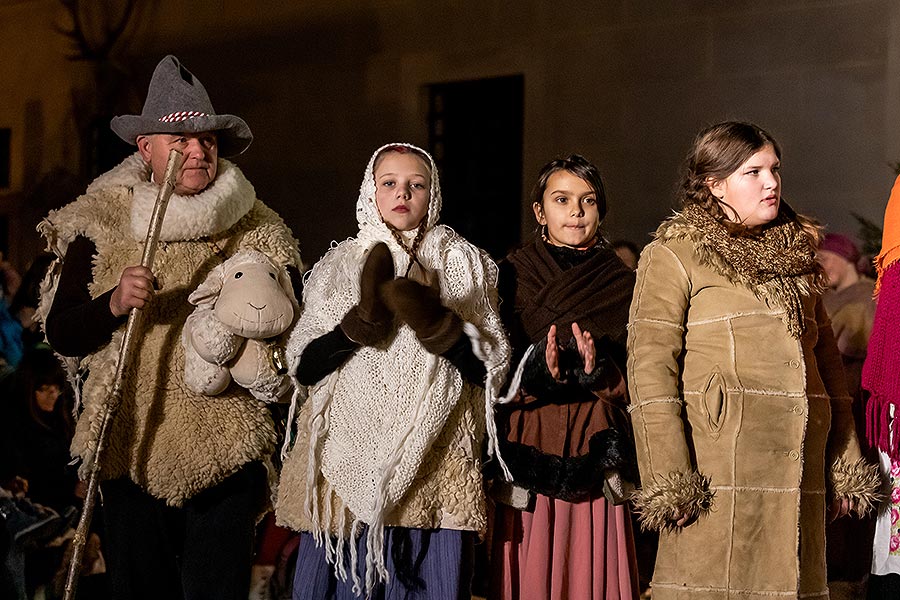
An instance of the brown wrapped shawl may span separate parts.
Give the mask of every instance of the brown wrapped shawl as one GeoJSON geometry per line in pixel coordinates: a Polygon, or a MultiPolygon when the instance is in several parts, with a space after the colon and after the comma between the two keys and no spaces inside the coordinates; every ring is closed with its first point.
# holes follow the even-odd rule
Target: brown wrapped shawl
{"type": "Polygon", "coordinates": [[[627,403],[624,371],[626,328],[635,276],[619,259],[611,248],[603,242],[586,251],[550,246],[539,239],[510,255],[501,265],[501,293],[506,302],[500,307],[517,357],[521,357],[530,344],[539,344],[526,369],[541,368],[544,362],[542,343],[551,325],[556,324],[558,336],[564,345],[571,337],[571,323],[576,322],[594,338],[598,356],[598,373],[587,387],[574,378],[551,389],[521,389],[516,399],[498,411],[502,453],[517,484],[542,494],[570,501],[585,500],[603,487],[603,471],[613,467],[629,475],[633,469],[633,445],[625,409],[627,403]]]}

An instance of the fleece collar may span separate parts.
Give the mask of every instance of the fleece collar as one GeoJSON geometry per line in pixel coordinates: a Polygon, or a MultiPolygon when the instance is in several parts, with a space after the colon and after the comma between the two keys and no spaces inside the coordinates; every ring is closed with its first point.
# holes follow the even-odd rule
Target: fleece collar
{"type": "MultiPolygon", "coordinates": [[[[715,271],[734,285],[747,288],[759,299],[764,301],[767,305],[784,309],[783,320],[790,334],[798,340],[805,328],[804,311],[801,297],[819,295],[823,292],[823,280],[820,268],[814,262],[812,271],[807,273],[796,273],[774,274],[766,280],[751,276],[718,248],[709,229],[701,227],[694,223],[683,213],[678,213],[661,224],[656,233],[656,239],[661,241],[685,239],[692,242],[695,255],[701,264],[715,271]]],[[[797,225],[792,235],[802,236],[801,226],[797,225]]],[[[791,209],[789,218],[797,221],[791,209]]],[[[785,246],[785,251],[790,253],[790,247],[785,246]]]]}
{"type": "MultiPolygon", "coordinates": [[[[159,238],[163,241],[182,241],[193,240],[219,233],[231,227],[251,209],[256,199],[255,189],[232,162],[219,158],[217,177],[209,187],[199,194],[188,196],[171,195],[159,238]]],[[[145,240],[159,187],[150,181],[150,168],[136,152],[116,167],[93,182],[88,189],[88,193],[122,185],[132,189],[133,195],[131,210],[131,233],[135,240],[145,240]]]]}
{"type": "MultiPolygon", "coordinates": [[[[760,283],[740,270],[719,251],[714,245],[709,232],[693,223],[682,213],[676,213],[658,227],[655,236],[660,241],[687,239],[693,243],[695,253],[701,264],[710,268],[724,277],[734,285],[740,285],[755,291],[760,290],[760,283]]],[[[799,275],[795,277],[788,277],[797,281],[804,295],[821,294],[824,290],[817,270],[812,273],[799,275]]]]}

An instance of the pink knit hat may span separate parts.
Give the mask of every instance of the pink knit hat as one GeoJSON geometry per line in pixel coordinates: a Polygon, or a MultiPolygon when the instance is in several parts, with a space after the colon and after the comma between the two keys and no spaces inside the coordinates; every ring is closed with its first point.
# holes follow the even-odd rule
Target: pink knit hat
{"type": "Polygon", "coordinates": [[[824,236],[818,250],[829,251],[842,257],[852,264],[857,265],[861,256],[860,251],[854,241],[847,236],[837,233],[829,233],[824,236]]]}

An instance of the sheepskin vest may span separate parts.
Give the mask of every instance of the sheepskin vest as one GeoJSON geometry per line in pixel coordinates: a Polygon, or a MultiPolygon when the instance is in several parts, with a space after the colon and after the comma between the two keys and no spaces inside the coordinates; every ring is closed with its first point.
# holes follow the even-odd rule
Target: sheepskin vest
{"type": "MultiPolygon", "coordinates": [[[[226,179],[223,202],[218,203],[212,214],[242,204],[250,209],[226,219],[227,229],[196,239],[170,239],[179,235],[171,229],[159,245],[153,269],[160,289],[144,312],[142,331],[131,370],[126,374],[122,403],[113,423],[107,447],[101,459],[101,478],[110,479],[127,476],[152,495],[174,506],[221,481],[250,461],[267,461],[274,449],[275,431],[266,407],[234,383],[219,396],[201,396],[190,391],[183,382],[184,356],[180,340],[183,324],[193,308],[186,298],[226,256],[246,247],[263,252],[280,265],[301,265],[295,241],[280,217],[256,198],[252,188],[232,164],[220,160],[220,170],[238,178],[236,187],[226,179]]],[[[87,286],[93,298],[116,286],[123,268],[140,263],[144,243],[131,233],[140,211],[133,208],[134,186],[115,184],[90,188],[88,193],[59,211],[52,212],[39,228],[51,247],[63,258],[68,244],[78,236],[88,237],[96,245],[92,279],[87,286]]],[[[116,331],[109,343],[77,364],[78,372],[85,377],[82,392],[83,407],[72,444],[72,453],[88,465],[96,448],[104,405],[111,389],[125,326],[116,331]]],[[[193,213],[191,204],[183,202],[177,216],[182,226],[202,228],[202,220],[211,218],[208,205],[193,213]]],[[[46,318],[58,279],[58,269],[52,270],[45,283],[41,312],[46,318]]],[[[149,173],[142,174],[136,185],[145,184],[149,173]]]]}

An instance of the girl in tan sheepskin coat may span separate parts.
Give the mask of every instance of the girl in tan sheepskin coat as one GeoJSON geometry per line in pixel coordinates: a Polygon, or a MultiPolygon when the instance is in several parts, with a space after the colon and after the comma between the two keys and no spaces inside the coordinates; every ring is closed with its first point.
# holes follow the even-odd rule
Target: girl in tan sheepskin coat
{"type": "Polygon", "coordinates": [[[852,511],[865,512],[873,503],[878,476],[861,458],[839,356],[821,297],[822,274],[814,255],[819,233],[811,221],[795,213],[781,200],[780,147],[768,133],[751,124],[730,122],[716,125],[700,133],[689,156],[681,193],[682,210],[659,227],[655,240],[642,252],[630,317],[628,376],[632,416],[643,489],[636,500],[644,526],[662,532],[652,585],[654,600],[682,599],[827,598],[824,531],[826,520],[852,511]]]}

